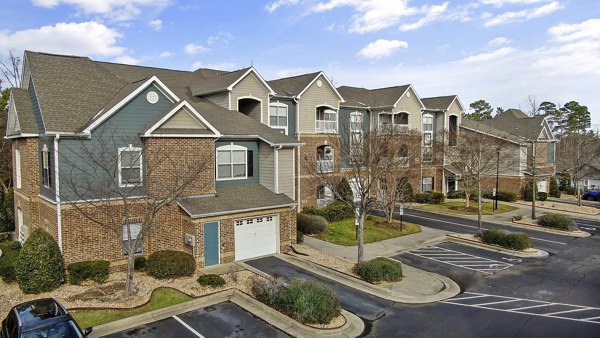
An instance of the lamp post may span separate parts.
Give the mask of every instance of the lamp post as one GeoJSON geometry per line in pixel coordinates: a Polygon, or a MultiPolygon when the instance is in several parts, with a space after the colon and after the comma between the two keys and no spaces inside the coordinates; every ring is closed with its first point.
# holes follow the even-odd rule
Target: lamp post
{"type": "Polygon", "coordinates": [[[498,208],[498,202],[499,176],[499,164],[500,148],[498,148],[497,151],[497,163],[496,182],[496,187],[495,196],[494,210],[497,210],[498,208]]]}

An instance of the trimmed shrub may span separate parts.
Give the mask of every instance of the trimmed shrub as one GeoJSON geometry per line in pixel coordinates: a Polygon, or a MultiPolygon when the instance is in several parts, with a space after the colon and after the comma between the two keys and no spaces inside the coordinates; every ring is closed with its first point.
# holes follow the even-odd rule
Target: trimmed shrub
{"type": "Polygon", "coordinates": [[[15,230],[14,213],[14,203],[13,190],[9,189],[5,194],[0,194],[0,233],[13,231],[15,230]]]}
{"type": "Polygon", "coordinates": [[[351,203],[353,200],[353,192],[346,178],[342,178],[336,188],[336,199],[343,202],[351,203]]]}
{"type": "Polygon", "coordinates": [[[546,214],[538,217],[538,224],[544,227],[551,228],[568,231],[576,230],[577,228],[575,222],[569,217],[564,215],[556,214],[546,214]]]}
{"type": "Polygon", "coordinates": [[[308,214],[317,215],[325,218],[329,222],[334,222],[355,217],[354,212],[351,207],[346,204],[342,202],[334,202],[323,208],[317,208],[312,206],[308,206],[303,208],[303,213],[308,214]]]}
{"type": "Polygon", "coordinates": [[[425,192],[419,193],[414,195],[414,198],[416,202],[426,204],[440,204],[444,202],[444,194],[440,192],[431,191],[427,191],[425,192]]]}
{"type": "Polygon", "coordinates": [[[549,195],[545,192],[538,192],[537,196],[537,200],[542,201],[546,201],[548,196],[549,195]]]}
{"type": "Polygon", "coordinates": [[[19,252],[21,248],[20,242],[16,241],[12,242],[7,241],[0,243],[0,250],[2,251],[2,255],[0,258],[0,276],[5,283],[11,283],[16,281],[16,276],[15,267],[17,263],[19,252]]]}
{"type": "Polygon", "coordinates": [[[576,193],[576,188],[574,187],[569,186],[564,189],[564,191],[565,193],[571,195],[576,195],[577,191],[576,193]]]}
{"type": "Polygon", "coordinates": [[[500,246],[506,248],[520,251],[532,247],[532,243],[531,239],[528,235],[521,233],[507,233],[501,230],[491,229],[483,232],[482,237],[482,241],[487,244],[500,246]]]}
{"type": "MultiPolygon", "coordinates": [[[[513,202],[517,200],[517,194],[510,192],[498,191],[497,193],[499,202],[500,201],[513,202]]],[[[495,197],[492,192],[488,192],[483,194],[483,198],[491,199],[495,199],[495,197]]]]}
{"type": "Polygon", "coordinates": [[[145,256],[135,256],[134,261],[134,270],[137,271],[145,271],[147,266],[147,260],[145,256]]]}
{"type": "Polygon", "coordinates": [[[326,231],[328,222],[324,217],[318,215],[302,213],[297,214],[297,230],[305,234],[318,234],[322,233],[326,231]]]}
{"type": "Polygon", "coordinates": [[[515,215],[514,217],[513,215],[513,220],[518,221],[522,220],[523,216],[521,215],[515,215]]]}
{"type": "Polygon", "coordinates": [[[258,300],[272,307],[298,321],[305,324],[327,324],[334,318],[340,315],[341,311],[341,306],[336,294],[329,288],[320,282],[295,279],[286,286],[281,280],[261,281],[256,281],[251,289],[258,300]]]}
{"type": "Polygon", "coordinates": [[[92,260],[90,261],[84,261],[80,262],[72,263],[67,266],[68,275],[68,279],[70,284],[79,285],[86,280],[91,280],[98,283],[103,283],[108,280],[109,268],[110,262],[103,260],[92,260]]]}
{"type": "Polygon", "coordinates": [[[402,267],[400,262],[382,257],[378,257],[369,261],[358,263],[353,267],[353,272],[360,276],[363,279],[371,283],[376,283],[384,281],[398,281],[402,279],[402,267]]]}
{"type": "Polygon", "coordinates": [[[25,293],[32,293],[36,294],[53,290],[57,288],[63,280],[64,268],[64,260],[60,250],[54,238],[48,233],[40,228],[36,228],[30,235],[21,249],[17,260],[16,271],[16,278],[20,288],[25,293]]]}
{"type": "Polygon", "coordinates": [[[457,190],[455,191],[450,191],[448,192],[446,197],[449,199],[462,199],[466,198],[465,192],[461,190],[457,190]]]}
{"type": "Polygon", "coordinates": [[[202,275],[198,277],[197,281],[200,285],[207,286],[217,287],[218,286],[222,286],[226,284],[226,282],[221,276],[214,274],[208,274],[206,275],[202,275]]]}
{"type": "Polygon", "coordinates": [[[561,191],[559,188],[558,183],[555,177],[552,177],[550,181],[550,188],[549,195],[550,197],[559,198],[561,197],[561,191]]]}
{"type": "Polygon", "coordinates": [[[185,276],[190,276],[194,274],[196,267],[195,261],[192,255],[183,251],[167,250],[163,250],[152,253],[148,257],[146,263],[148,275],[159,279],[180,277],[185,276]]]}
{"type": "Polygon", "coordinates": [[[0,235],[0,242],[3,242],[8,241],[9,235],[9,233],[7,232],[1,232],[0,235]]]}
{"type": "Polygon", "coordinates": [[[297,230],[296,234],[297,236],[297,243],[300,244],[304,243],[304,234],[301,232],[297,230]]]}

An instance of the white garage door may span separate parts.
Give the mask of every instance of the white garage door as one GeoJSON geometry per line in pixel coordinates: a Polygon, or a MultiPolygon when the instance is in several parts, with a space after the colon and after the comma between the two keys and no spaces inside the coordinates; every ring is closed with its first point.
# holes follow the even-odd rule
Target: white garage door
{"type": "Polygon", "coordinates": [[[277,252],[278,220],[277,216],[265,216],[252,218],[235,220],[235,261],[247,259],[264,255],[273,254],[277,252]]]}

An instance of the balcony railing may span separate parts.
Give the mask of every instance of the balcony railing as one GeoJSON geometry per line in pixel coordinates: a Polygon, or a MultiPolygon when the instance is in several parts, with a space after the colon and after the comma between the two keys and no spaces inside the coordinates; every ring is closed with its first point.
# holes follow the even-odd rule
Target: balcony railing
{"type": "Polygon", "coordinates": [[[333,172],[334,168],[334,163],[333,159],[329,159],[327,160],[317,160],[317,172],[320,173],[326,173],[333,172]]]}
{"type": "Polygon", "coordinates": [[[385,124],[381,124],[379,125],[379,129],[381,133],[405,133],[409,131],[409,129],[408,125],[404,125],[387,123],[385,124]]]}
{"type": "Polygon", "coordinates": [[[337,128],[336,121],[326,120],[316,120],[316,132],[319,133],[335,133],[337,132],[337,128]]]}

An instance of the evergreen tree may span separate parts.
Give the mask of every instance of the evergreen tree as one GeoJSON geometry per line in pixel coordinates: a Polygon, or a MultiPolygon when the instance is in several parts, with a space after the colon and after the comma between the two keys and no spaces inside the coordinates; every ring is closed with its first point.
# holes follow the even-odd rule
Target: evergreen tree
{"type": "Polygon", "coordinates": [[[474,102],[469,105],[473,112],[469,113],[463,113],[463,117],[466,117],[470,119],[476,120],[480,120],[491,119],[493,110],[492,106],[487,102],[482,99],[474,102]]]}

